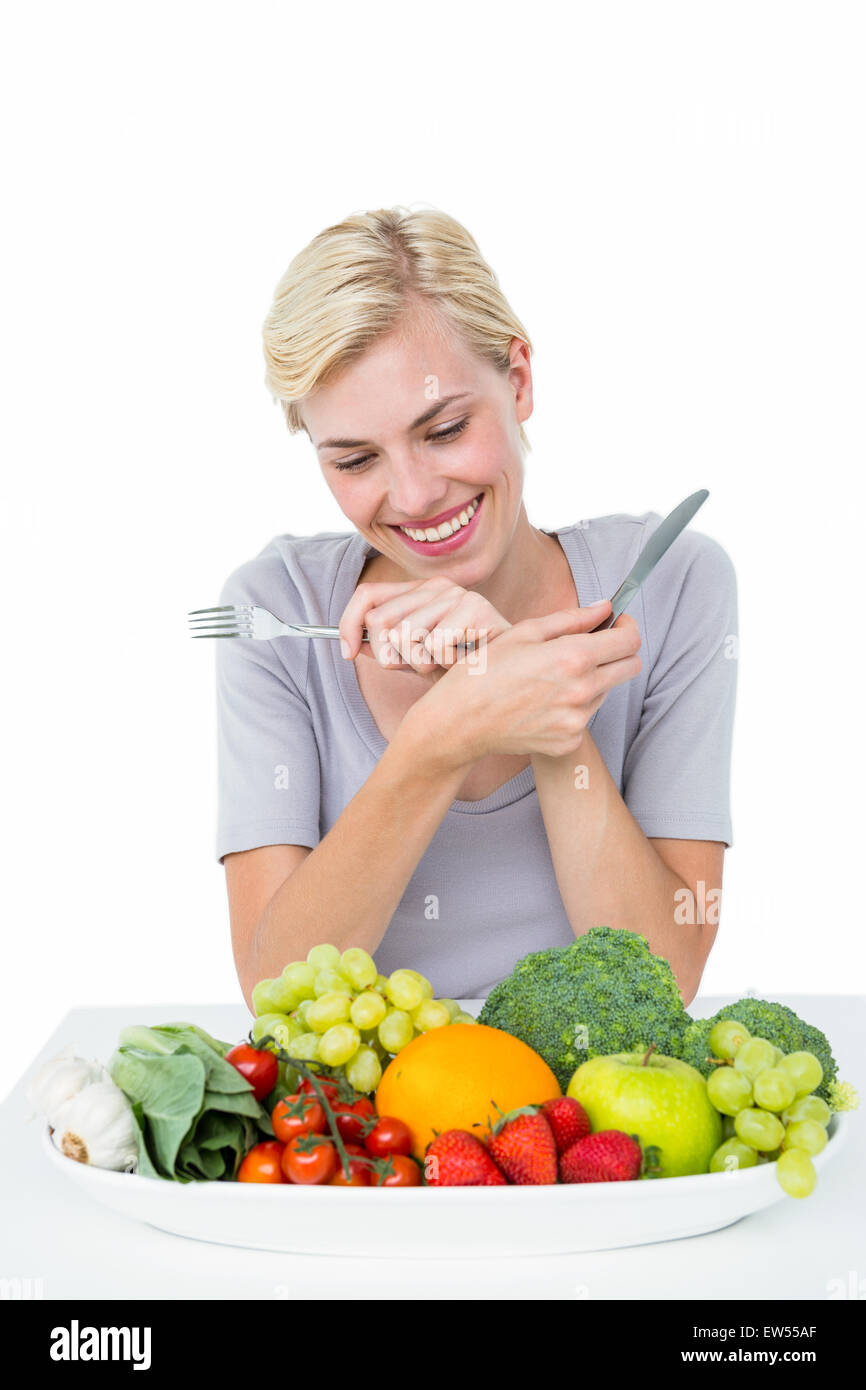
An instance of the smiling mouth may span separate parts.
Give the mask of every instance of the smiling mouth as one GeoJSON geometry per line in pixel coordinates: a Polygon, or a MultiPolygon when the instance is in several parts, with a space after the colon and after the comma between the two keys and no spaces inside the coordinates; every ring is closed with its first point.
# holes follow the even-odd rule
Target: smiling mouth
{"type": "Polygon", "coordinates": [[[469,525],[479,505],[483,493],[479,493],[465,505],[449,515],[439,523],[425,526],[397,525],[391,524],[393,529],[398,530],[416,542],[426,542],[430,543],[447,539],[469,525]]]}

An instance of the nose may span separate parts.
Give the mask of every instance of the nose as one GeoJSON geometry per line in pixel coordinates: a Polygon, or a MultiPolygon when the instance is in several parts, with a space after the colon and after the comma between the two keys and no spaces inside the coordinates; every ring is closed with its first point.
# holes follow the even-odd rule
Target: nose
{"type": "Polygon", "coordinates": [[[448,486],[447,480],[432,475],[429,469],[414,460],[408,459],[404,461],[392,461],[388,480],[387,503],[393,520],[429,517],[442,509],[447,496],[448,486]]]}

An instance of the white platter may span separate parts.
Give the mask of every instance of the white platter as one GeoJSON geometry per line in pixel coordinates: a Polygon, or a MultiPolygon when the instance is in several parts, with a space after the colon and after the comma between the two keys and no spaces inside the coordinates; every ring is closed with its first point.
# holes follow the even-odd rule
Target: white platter
{"type": "MultiPolygon", "coordinates": [[[[85,1195],[127,1217],[181,1236],[221,1244],[292,1253],[349,1256],[457,1258],[585,1252],[670,1240],[717,1230],[787,1197],[779,1186],[773,1163],[735,1172],[653,1180],[530,1187],[379,1189],[205,1182],[185,1184],[98,1169],[72,1161],[54,1147],[45,1128],[41,1142],[50,1163],[85,1195]]],[[[830,1122],[828,1146],[814,1159],[819,1181],[808,1202],[821,1202],[822,1185],[834,1181],[824,1170],[844,1142],[849,1117],[837,1113],[830,1122]]]]}

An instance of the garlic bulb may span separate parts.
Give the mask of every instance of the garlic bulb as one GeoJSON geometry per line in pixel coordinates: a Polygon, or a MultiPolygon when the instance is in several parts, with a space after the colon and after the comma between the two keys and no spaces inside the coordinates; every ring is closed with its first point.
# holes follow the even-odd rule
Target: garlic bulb
{"type": "Polygon", "coordinates": [[[65,1155],[79,1162],[106,1169],[131,1171],[136,1166],[138,1151],[137,1132],[130,1105],[125,1095],[111,1080],[95,1082],[85,1087],[61,1106],[52,1125],[52,1142],[65,1155]]]}
{"type": "Polygon", "coordinates": [[[100,1063],[76,1057],[73,1048],[67,1047],[63,1052],[45,1064],[28,1087],[27,1099],[38,1113],[46,1118],[50,1126],[55,1125],[55,1117],[63,1104],[82,1090],[85,1086],[108,1079],[108,1073],[100,1063]]]}

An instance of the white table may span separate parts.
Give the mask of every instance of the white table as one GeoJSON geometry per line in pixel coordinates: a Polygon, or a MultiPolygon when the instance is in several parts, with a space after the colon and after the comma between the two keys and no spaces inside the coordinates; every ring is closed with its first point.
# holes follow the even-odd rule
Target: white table
{"type": "MultiPolygon", "coordinates": [[[[334,1299],[377,1298],[467,1300],[482,1299],[825,1299],[845,1288],[849,1297],[866,1298],[866,1199],[862,1177],[866,1161],[866,1112],[854,1113],[845,1144],[812,1196],[800,1202],[788,1199],[718,1232],[671,1242],[586,1254],[488,1260],[359,1260],[253,1251],[187,1240],[126,1219],[92,1203],[83,1204],[72,1185],[50,1167],[40,1149],[40,1122],[26,1123],[29,1108],[23,1091],[36,1068],[70,1042],[81,1055],[108,1061],[122,1026],[190,1020],[225,1039],[243,1038],[251,1020],[243,1005],[156,1004],[144,1007],[73,1009],[62,1021],[0,1108],[0,1151],[3,1175],[0,1217],[0,1278],[19,1280],[46,1299],[334,1299]]],[[[866,999],[856,996],[786,996],[782,1001],[828,1034],[843,1078],[852,1082],[866,1099],[866,999]]],[[[708,997],[694,1001],[690,1013],[706,1017],[732,999],[708,997]]]]}

